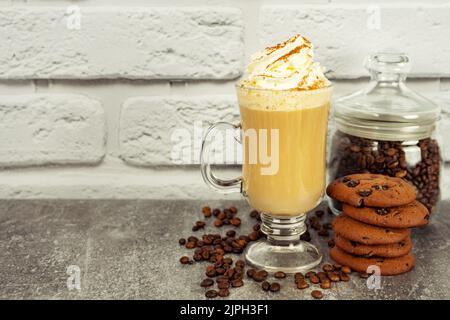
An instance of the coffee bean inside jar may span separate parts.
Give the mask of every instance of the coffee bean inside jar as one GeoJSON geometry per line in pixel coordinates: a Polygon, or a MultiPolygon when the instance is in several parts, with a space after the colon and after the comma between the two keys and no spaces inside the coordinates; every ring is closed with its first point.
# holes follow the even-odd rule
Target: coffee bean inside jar
{"type": "Polygon", "coordinates": [[[361,138],[344,133],[338,130],[333,137],[331,154],[329,166],[330,174],[330,179],[333,179],[355,173],[369,173],[382,174],[405,179],[414,185],[418,191],[417,199],[425,205],[431,212],[435,211],[436,205],[439,199],[440,191],[439,183],[441,158],[437,141],[433,139],[429,138],[419,140],[402,142],[394,141],[384,141],[361,138]]]}
{"type": "MultiPolygon", "coordinates": [[[[367,87],[354,93],[337,99],[334,104],[334,134],[332,134],[328,166],[329,170],[328,177],[330,181],[343,176],[356,173],[367,173],[382,174],[405,179],[417,188],[417,199],[425,205],[433,214],[436,210],[440,194],[440,176],[441,160],[439,142],[438,122],[440,115],[439,106],[406,86],[406,78],[410,68],[409,58],[405,54],[385,53],[374,53],[366,59],[366,67],[370,74],[370,81],[367,87]]],[[[332,202],[331,207],[334,213],[340,212],[339,204],[332,202]]]]}

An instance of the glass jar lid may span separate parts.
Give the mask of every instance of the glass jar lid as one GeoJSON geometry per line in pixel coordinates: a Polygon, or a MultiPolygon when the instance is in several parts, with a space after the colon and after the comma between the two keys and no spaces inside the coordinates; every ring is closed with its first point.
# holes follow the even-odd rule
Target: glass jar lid
{"type": "Polygon", "coordinates": [[[370,139],[396,141],[421,139],[430,137],[435,128],[436,122],[439,118],[440,112],[440,107],[428,99],[413,91],[405,85],[405,80],[410,68],[409,58],[405,54],[383,53],[376,53],[367,58],[365,65],[370,72],[371,80],[367,87],[359,91],[336,100],[334,111],[335,118],[338,129],[348,134],[370,139]]]}

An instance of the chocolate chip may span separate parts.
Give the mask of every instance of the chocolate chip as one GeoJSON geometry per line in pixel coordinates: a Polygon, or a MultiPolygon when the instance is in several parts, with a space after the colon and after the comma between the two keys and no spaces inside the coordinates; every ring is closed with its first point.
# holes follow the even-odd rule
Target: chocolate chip
{"type": "Polygon", "coordinates": [[[360,182],[355,180],[351,180],[347,182],[346,185],[348,187],[354,188],[355,187],[359,185],[360,183],[360,182]]]}
{"type": "Polygon", "coordinates": [[[359,190],[358,193],[361,197],[367,197],[371,195],[372,194],[372,190],[368,189],[362,189],[364,190],[359,190]]]}
{"type": "Polygon", "coordinates": [[[382,216],[386,215],[390,213],[390,209],[388,208],[377,208],[375,211],[375,213],[382,216]]]}

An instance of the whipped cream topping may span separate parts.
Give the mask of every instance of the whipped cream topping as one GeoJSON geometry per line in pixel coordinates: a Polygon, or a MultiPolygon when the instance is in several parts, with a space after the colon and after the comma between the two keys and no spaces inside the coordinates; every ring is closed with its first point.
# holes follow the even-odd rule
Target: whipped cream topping
{"type": "Polygon", "coordinates": [[[314,62],[313,46],[309,40],[299,34],[282,43],[265,49],[253,55],[246,71],[246,78],[241,81],[241,85],[254,88],[278,90],[311,90],[326,87],[330,85],[329,80],[325,77],[323,69],[318,62],[314,62]]]}

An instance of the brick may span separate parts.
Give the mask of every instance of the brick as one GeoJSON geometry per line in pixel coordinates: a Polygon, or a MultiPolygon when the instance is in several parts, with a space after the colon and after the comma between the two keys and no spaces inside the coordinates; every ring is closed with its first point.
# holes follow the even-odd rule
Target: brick
{"type": "MultiPolygon", "coordinates": [[[[120,126],[120,151],[121,157],[126,163],[139,166],[156,165],[191,164],[198,163],[202,136],[208,125],[220,120],[238,122],[238,109],[234,96],[218,95],[216,96],[206,96],[188,97],[184,96],[162,97],[139,97],[126,100],[123,105],[121,113],[120,126]]],[[[218,163],[227,162],[220,150],[215,155],[218,163]]],[[[233,144],[228,144],[229,149],[238,148],[233,144]]],[[[233,163],[235,159],[228,161],[233,163]]]]}
{"type": "Polygon", "coordinates": [[[431,5],[414,3],[410,4],[352,4],[313,5],[293,6],[262,6],[260,14],[261,42],[265,45],[274,44],[296,33],[301,33],[307,36],[312,41],[316,48],[316,58],[328,68],[330,76],[334,78],[357,78],[368,74],[363,65],[364,58],[370,53],[379,51],[404,52],[409,55],[413,64],[411,75],[420,77],[450,76],[450,43],[448,39],[448,31],[450,27],[450,4],[431,5]]]}
{"type": "Polygon", "coordinates": [[[105,114],[99,101],[81,95],[65,94],[54,95],[46,94],[24,95],[0,96],[0,149],[0,166],[5,167],[28,166],[52,164],[92,164],[100,162],[105,153],[105,114]]]}
{"type": "Polygon", "coordinates": [[[110,78],[145,79],[227,79],[239,77],[243,68],[243,28],[241,10],[234,8],[202,7],[180,8],[119,7],[105,8],[81,8],[79,30],[73,20],[74,15],[66,13],[66,7],[31,7],[9,8],[0,8],[0,38],[5,45],[0,52],[0,79],[22,79],[26,78],[41,79],[87,79],[110,78]]]}

